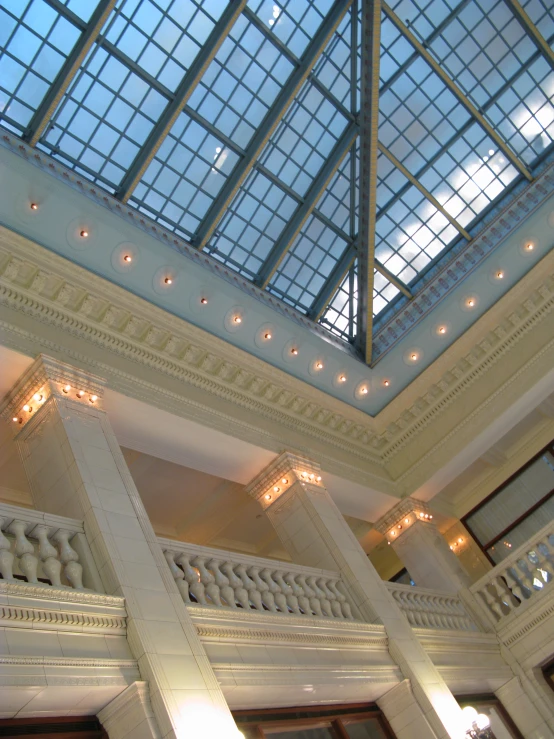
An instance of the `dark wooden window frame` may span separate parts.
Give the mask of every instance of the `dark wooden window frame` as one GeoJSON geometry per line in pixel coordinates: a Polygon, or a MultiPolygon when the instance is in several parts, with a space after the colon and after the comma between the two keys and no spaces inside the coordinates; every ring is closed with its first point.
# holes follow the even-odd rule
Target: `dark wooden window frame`
{"type": "Polygon", "coordinates": [[[239,730],[245,733],[246,739],[271,739],[274,729],[290,730],[328,727],[335,739],[350,739],[345,726],[352,723],[360,723],[372,719],[376,719],[385,736],[389,739],[396,739],[388,722],[383,714],[375,704],[361,703],[357,704],[341,704],[329,706],[320,705],[306,707],[232,711],[239,730]]]}
{"type": "Polygon", "coordinates": [[[0,737],[17,737],[17,739],[35,739],[39,737],[43,739],[108,739],[108,735],[95,716],[70,717],[65,715],[64,717],[44,717],[0,719],[0,737]]]}
{"type": "Polygon", "coordinates": [[[487,496],[477,505],[461,518],[461,522],[476,543],[487,559],[495,567],[497,563],[492,558],[487,550],[492,546],[505,537],[527,518],[551,498],[554,494],[554,489],[547,493],[543,498],[528,509],[525,513],[520,516],[501,532],[486,543],[482,544],[472,529],[468,519],[477,512],[491,500],[500,494],[510,483],[516,479],[528,468],[548,452],[554,456],[554,439],[542,449],[518,470],[507,479],[491,493],[487,496]]]}
{"type": "Polygon", "coordinates": [[[542,670],[543,676],[549,687],[554,691],[554,659],[542,666],[542,670]]]}
{"type": "Polygon", "coordinates": [[[494,707],[508,728],[512,733],[515,739],[525,739],[501,702],[494,694],[470,694],[455,697],[461,709],[468,705],[484,705],[494,707]]]}

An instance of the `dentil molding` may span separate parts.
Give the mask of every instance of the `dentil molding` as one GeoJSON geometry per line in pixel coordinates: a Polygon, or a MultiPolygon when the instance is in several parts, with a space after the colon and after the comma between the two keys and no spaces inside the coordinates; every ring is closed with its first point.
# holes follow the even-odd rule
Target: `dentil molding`
{"type": "MultiPolygon", "coordinates": [[[[499,362],[505,367],[520,350],[521,340],[550,318],[554,304],[554,253],[550,253],[496,305],[375,418],[369,416],[160,309],[3,227],[0,231],[0,304],[43,324],[48,324],[95,345],[106,354],[106,364],[95,368],[126,393],[158,403],[165,392],[165,408],[202,419],[210,425],[275,448],[275,443],[290,446],[290,431],[330,453],[317,455],[336,473],[365,483],[378,478],[380,489],[393,495],[397,489],[386,469],[411,441],[444,424],[438,448],[451,438],[462,421],[475,422],[475,414],[464,414],[466,399],[479,381],[493,373],[499,362]],[[122,356],[135,364],[178,381],[188,388],[180,396],[142,380],[139,373],[131,377],[110,366],[110,355],[122,356]],[[205,401],[194,399],[194,394],[216,401],[210,408],[205,401]],[[272,423],[271,435],[260,422],[260,417],[272,423]],[[451,425],[454,405],[461,420],[451,425]],[[217,400],[225,401],[225,412],[217,409],[217,400]],[[233,405],[242,410],[232,415],[233,405]],[[251,414],[244,422],[244,409],[251,414]]],[[[43,341],[38,330],[33,335],[12,321],[0,325],[16,341],[35,343],[37,350],[44,349],[86,365],[88,358],[62,346],[43,341]]],[[[406,489],[409,472],[433,453],[434,448],[412,463],[403,474],[401,491],[406,489]]],[[[552,347],[544,345],[539,355],[528,358],[528,364],[539,361],[552,347]]],[[[510,383],[491,394],[491,401],[507,390],[510,383]]]]}

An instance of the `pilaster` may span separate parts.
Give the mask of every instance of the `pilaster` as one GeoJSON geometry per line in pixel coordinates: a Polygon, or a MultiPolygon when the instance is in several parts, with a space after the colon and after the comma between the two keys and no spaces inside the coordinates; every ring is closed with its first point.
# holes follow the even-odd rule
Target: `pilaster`
{"type": "Polygon", "coordinates": [[[47,513],[61,514],[83,520],[84,530],[106,593],[124,597],[127,611],[127,638],[143,679],[148,681],[151,704],[161,738],[204,735],[233,738],[240,736],[192,622],[177,589],[103,407],[104,381],[100,378],[41,354],[0,405],[2,416],[11,424],[29,479],[35,507],[47,513]]]}
{"type": "Polygon", "coordinates": [[[437,527],[432,513],[426,504],[411,498],[406,498],[399,502],[376,523],[376,527],[385,537],[403,563],[417,586],[444,591],[456,592],[470,585],[469,578],[437,527]]]}
{"type": "Polygon", "coordinates": [[[148,683],[136,681],[100,711],[98,718],[111,739],[161,739],[161,735],[154,716],[149,696],[148,683]]]}
{"type": "Polygon", "coordinates": [[[247,488],[248,493],[259,502],[294,562],[308,566],[338,571],[349,590],[360,617],[369,623],[381,621],[387,633],[389,652],[400,668],[404,677],[410,680],[414,698],[434,733],[421,734],[444,739],[448,737],[460,739],[464,736],[460,708],[361,547],[327,491],[319,465],[311,460],[285,452],[256,477],[247,488]]]}

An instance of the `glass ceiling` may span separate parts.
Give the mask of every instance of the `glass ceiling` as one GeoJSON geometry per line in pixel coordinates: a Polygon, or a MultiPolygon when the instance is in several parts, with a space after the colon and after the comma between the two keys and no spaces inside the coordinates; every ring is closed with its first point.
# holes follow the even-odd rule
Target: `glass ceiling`
{"type": "MultiPolygon", "coordinates": [[[[0,0],[0,124],[214,257],[352,344],[356,335],[358,218],[369,205],[359,202],[360,148],[360,108],[366,92],[361,89],[361,0],[232,0],[0,0]]],[[[485,211],[517,181],[529,179],[554,142],[554,33],[554,0],[394,0],[382,8],[373,315],[382,317],[399,294],[409,295],[424,270],[458,241],[474,236],[485,211]]]]}

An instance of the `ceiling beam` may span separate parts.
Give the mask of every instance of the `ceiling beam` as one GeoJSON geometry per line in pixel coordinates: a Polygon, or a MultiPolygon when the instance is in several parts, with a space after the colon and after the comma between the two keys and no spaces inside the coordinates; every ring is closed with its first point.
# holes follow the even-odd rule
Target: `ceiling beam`
{"type": "Polygon", "coordinates": [[[522,174],[531,182],[533,178],[531,173],[516,155],[511,148],[473,104],[461,89],[443,69],[412,32],[400,19],[388,5],[382,2],[382,10],[426,62],[460,103],[481,126],[497,146],[515,167],[522,174]]]}
{"type": "Polygon", "coordinates": [[[542,34],[538,30],[536,26],[532,21],[518,0],[504,0],[524,30],[534,43],[537,48],[549,63],[551,68],[554,69],[554,52],[542,34]]]}
{"type": "Polygon", "coordinates": [[[406,168],[385,146],[379,143],[379,149],[384,156],[388,158],[391,163],[407,178],[412,185],[416,187],[425,198],[429,200],[436,209],[470,242],[471,236],[439,202],[406,168]]]}
{"type": "Polygon", "coordinates": [[[247,0],[235,0],[226,5],[225,9],[178,86],[174,97],[169,103],[150,133],[145,143],[141,148],[122,180],[115,197],[126,203],[140,181],[144,173],[148,167],[205,73],[245,6],[247,0]]]}
{"type": "Polygon", "coordinates": [[[334,4],[308,45],[297,68],[293,71],[250,141],[244,156],[237,164],[226,181],[218,196],[212,203],[193,240],[196,247],[202,249],[211,237],[231,201],[249,173],[260,154],[290,106],[347,11],[353,0],[335,0],[334,4]]]}
{"type": "Polygon", "coordinates": [[[358,255],[358,310],[356,343],[358,350],[366,363],[370,365],[372,354],[373,295],[375,244],[378,144],[380,61],[381,0],[362,0],[361,89],[360,154],[360,181],[358,255]]]}
{"type": "Polygon", "coordinates": [[[116,4],[116,0],[100,0],[87,25],[63,64],[54,81],[32,117],[22,137],[26,141],[33,147],[37,144],[49,123],[61,99],[76,75],[83,61],[98,37],[102,28],[116,4]]]}
{"type": "Polygon", "coordinates": [[[341,257],[334,266],[328,278],[314,300],[310,309],[307,314],[308,318],[316,322],[319,321],[341,284],[354,262],[357,255],[356,245],[352,242],[344,251],[341,257]]]}
{"type": "Polygon", "coordinates": [[[345,130],[333,148],[329,156],[312,182],[302,203],[298,206],[278,239],[274,244],[268,256],[262,265],[254,282],[259,287],[264,289],[270,281],[285,256],[289,250],[298,234],[323,194],[330,181],[336,172],[358,134],[358,126],[352,122],[345,130]]]}
{"type": "Polygon", "coordinates": [[[375,260],[375,269],[381,274],[392,284],[409,299],[413,299],[413,293],[409,287],[400,279],[389,270],[381,263],[377,260],[375,260]]]}

